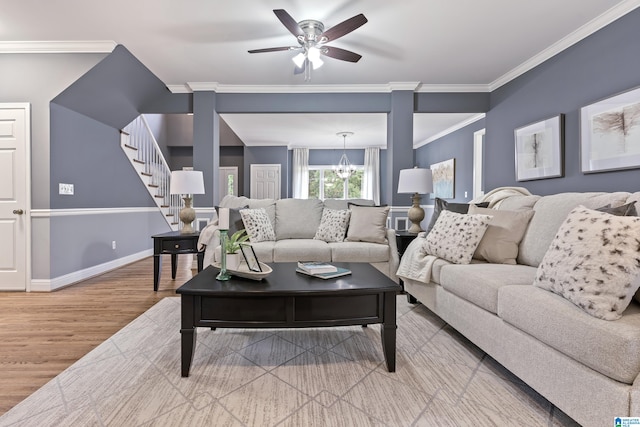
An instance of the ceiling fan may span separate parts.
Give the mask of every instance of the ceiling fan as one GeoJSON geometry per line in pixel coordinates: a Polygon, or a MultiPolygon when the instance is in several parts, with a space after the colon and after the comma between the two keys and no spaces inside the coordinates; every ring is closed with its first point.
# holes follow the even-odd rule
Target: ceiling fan
{"type": "Polygon", "coordinates": [[[356,53],[343,49],[325,45],[353,31],[368,22],[363,14],[356,15],[326,30],[322,22],[315,20],[305,20],[297,22],[283,9],[274,9],[274,13],[282,23],[297,39],[299,46],[289,46],[250,50],[249,53],[261,53],[292,50],[301,51],[293,60],[296,65],[294,74],[304,73],[306,82],[311,78],[311,68],[316,69],[323,66],[322,55],[344,61],[353,62],[358,62],[362,56],[356,53]]]}

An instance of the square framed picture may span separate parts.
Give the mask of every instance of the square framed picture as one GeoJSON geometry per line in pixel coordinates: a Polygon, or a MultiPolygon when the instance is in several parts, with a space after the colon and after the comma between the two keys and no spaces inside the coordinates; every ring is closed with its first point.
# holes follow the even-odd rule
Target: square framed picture
{"type": "Polygon", "coordinates": [[[564,176],[564,115],[560,114],[551,118],[524,126],[515,130],[515,165],[517,181],[524,181],[560,177],[564,176]]]}
{"type": "Polygon", "coordinates": [[[624,169],[640,168],[640,87],[608,98],[580,108],[580,144],[581,166],[583,173],[590,173],[624,169]]]}
{"type": "Polygon", "coordinates": [[[395,230],[402,231],[407,230],[408,228],[408,218],[406,217],[396,217],[395,220],[395,230]]]}
{"type": "Polygon", "coordinates": [[[257,257],[253,248],[250,244],[242,244],[240,248],[247,265],[250,271],[259,272],[263,272],[259,262],[257,257]]]}

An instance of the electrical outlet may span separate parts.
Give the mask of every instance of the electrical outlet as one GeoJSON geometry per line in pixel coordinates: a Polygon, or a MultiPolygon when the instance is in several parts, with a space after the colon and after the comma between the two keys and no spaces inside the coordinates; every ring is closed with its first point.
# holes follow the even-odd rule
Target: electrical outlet
{"type": "Polygon", "coordinates": [[[116,241],[114,241],[116,240],[112,241],[112,249],[115,250],[116,248],[116,241]]]}
{"type": "Polygon", "coordinates": [[[73,195],[74,193],[74,185],[72,184],[59,183],[59,194],[62,195],[73,195]]]}
{"type": "Polygon", "coordinates": [[[468,193],[466,190],[464,193],[464,197],[467,198],[468,197],[468,193]]]}

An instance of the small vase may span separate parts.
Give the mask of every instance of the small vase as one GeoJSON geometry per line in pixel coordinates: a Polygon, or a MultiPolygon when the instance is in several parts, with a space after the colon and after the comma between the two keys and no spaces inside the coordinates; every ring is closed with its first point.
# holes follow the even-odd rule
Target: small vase
{"type": "Polygon", "coordinates": [[[237,253],[233,254],[226,254],[226,266],[228,270],[233,270],[237,271],[239,268],[241,260],[241,254],[237,253]]]}

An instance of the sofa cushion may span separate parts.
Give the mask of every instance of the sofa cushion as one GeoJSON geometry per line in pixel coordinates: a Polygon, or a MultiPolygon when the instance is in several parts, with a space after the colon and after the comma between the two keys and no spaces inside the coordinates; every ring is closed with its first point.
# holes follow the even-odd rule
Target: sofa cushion
{"type": "MultiPolygon", "coordinates": [[[[607,205],[618,206],[626,203],[629,193],[560,193],[540,198],[533,207],[535,213],[520,244],[517,263],[538,267],[558,229],[570,211],[578,205],[583,205],[588,208],[595,209],[607,205]]],[[[504,201],[507,203],[511,197],[504,201]]]]}
{"type": "Polygon", "coordinates": [[[241,209],[240,212],[243,222],[251,243],[256,243],[264,241],[271,241],[275,240],[275,234],[265,208],[260,208],[258,209],[241,209]]]}
{"type": "Polygon", "coordinates": [[[475,252],[473,257],[479,259],[494,263],[505,264],[516,264],[519,244],[526,230],[530,220],[534,213],[533,210],[512,211],[481,208],[471,205],[469,208],[469,214],[478,214],[491,215],[492,219],[475,252]]]}
{"type": "Polygon", "coordinates": [[[449,211],[443,211],[439,217],[431,231],[426,237],[424,245],[425,252],[458,264],[469,264],[475,251],[487,228],[491,219],[490,215],[474,215],[460,214],[449,211]]]}
{"type": "Polygon", "coordinates": [[[274,248],[276,241],[264,241],[263,242],[251,243],[252,248],[253,247],[259,262],[269,263],[274,262],[273,256],[274,248]]]}
{"type": "Polygon", "coordinates": [[[324,207],[320,224],[315,234],[314,239],[321,240],[328,242],[341,242],[344,240],[350,216],[350,210],[337,210],[324,207]]]}
{"type": "Polygon", "coordinates": [[[560,227],[541,263],[538,268],[535,285],[560,295],[572,302],[593,316],[607,320],[618,320],[640,286],[640,262],[638,255],[640,240],[640,218],[616,216],[579,206],[570,212],[565,221],[560,227]]]}
{"type": "Polygon", "coordinates": [[[331,251],[328,243],[320,240],[308,239],[285,239],[276,241],[274,247],[273,256],[274,262],[316,261],[331,262],[331,251]]]}
{"type": "Polygon", "coordinates": [[[387,244],[382,244],[366,242],[331,242],[329,245],[331,252],[331,261],[338,262],[384,262],[389,261],[390,249],[387,244]]]}
{"type": "Polygon", "coordinates": [[[589,315],[562,297],[533,286],[505,286],[498,290],[498,315],[506,322],[536,338],[542,342],[585,365],[617,381],[631,384],[640,372],[640,305],[634,303],[629,306],[621,319],[611,322],[602,320],[589,315]]]}
{"type": "MultiPolygon", "coordinates": [[[[429,233],[432,229],[441,213],[441,212],[445,210],[462,214],[468,214],[469,204],[461,203],[456,203],[448,202],[440,198],[436,198],[434,202],[434,210],[427,228],[426,232],[429,233]]],[[[486,208],[489,206],[489,202],[475,203],[476,206],[486,208]]]]}
{"type": "Polygon", "coordinates": [[[369,207],[350,205],[351,215],[346,240],[354,242],[358,241],[376,243],[386,243],[386,222],[389,210],[389,206],[381,207],[369,207]]]}
{"type": "Polygon", "coordinates": [[[536,268],[528,266],[500,264],[479,263],[466,265],[450,265],[442,267],[440,275],[440,283],[444,289],[492,313],[497,313],[498,307],[498,291],[501,287],[509,285],[531,286],[535,278],[536,268]]]}
{"type": "Polygon", "coordinates": [[[276,201],[276,240],[291,239],[313,239],[320,224],[323,210],[323,206],[322,201],[315,199],[281,199],[276,201]]]}

